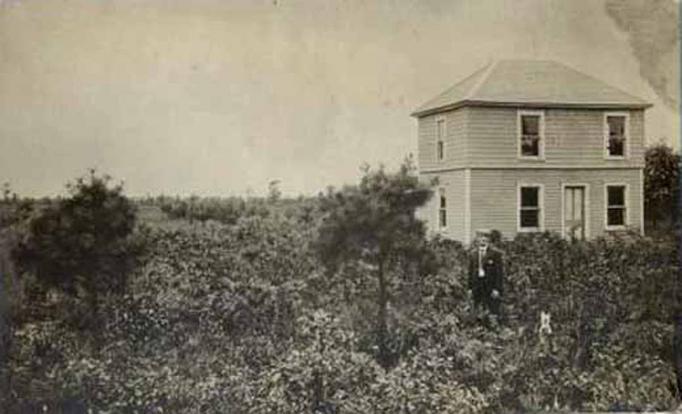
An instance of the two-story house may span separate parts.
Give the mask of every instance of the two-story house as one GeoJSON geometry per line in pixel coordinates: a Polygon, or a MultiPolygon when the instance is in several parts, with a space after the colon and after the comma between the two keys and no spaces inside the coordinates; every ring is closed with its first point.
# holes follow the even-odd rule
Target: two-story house
{"type": "Polygon", "coordinates": [[[468,244],[477,229],[497,229],[507,238],[519,232],[556,231],[566,236],[583,239],[596,237],[607,231],[633,228],[643,231],[644,109],[652,106],[638,98],[560,63],[549,61],[503,60],[489,64],[426,103],[412,114],[418,119],[418,160],[420,176],[425,180],[438,179],[435,196],[419,213],[431,230],[468,244]]]}

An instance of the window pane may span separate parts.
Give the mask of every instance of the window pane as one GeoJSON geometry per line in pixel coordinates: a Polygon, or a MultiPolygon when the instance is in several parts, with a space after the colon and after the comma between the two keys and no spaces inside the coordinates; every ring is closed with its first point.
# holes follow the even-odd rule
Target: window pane
{"type": "Polygon", "coordinates": [[[623,156],[624,154],[624,150],[625,144],[623,139],[618,137],[610,137],[609,140],[609,155],[614,156],[623,156]]]}
{"type": "Polygon", "coordinates": [[[535,136],[524,135],[522,137],[521,148],[521,152],[523,156],[539,156],[539,137],[535,136]]]}
{"type": "Polygon", "coordinates": [[[535,187],[522,187],[521,190],[521,207],[539,207],[539,188],[535,187]]]}
{"type": "Polygon", "coordinates": [[[621,137],[625,135],[625,116],[608,116],[607,121],[609,129],[609,136],[621,136],[621,137]]]}
{"type": "Polygon", "coordinates": [[[609,208],[607,215],[607,222],[609,226],[620,226],[625,225],[625,208],[609,208]]]}
{"type": "Polygon", "coordinates": [[[439,224],[441,228],[446,227],[447,225],[447,213],[445,209],[440,209],[439,212],[439,224]]]}
{"type": "Polygon", "coordinates": [[[616,156],[624,156],[625,128],[625,117],[621,116],[607,116],[608,134],[608,149],[609,155],[616,156]]]}
{"type": "Polygon", "coordinates": [[[536,115],[521,115],[522,131],[522,135],[539,135],[540,116],[536,115]]]}
{"type": "Polygon", "coordinates": [[[564,201],[564,216],[571,221],[574,217],[574,191],[567,188],[565,192],[564,201]]]}
{"type": "Polygon", "coordinates": [[[625,206],[625,187],[621,186],[607,186],[608,202],[608,206],[625,206]]]}
{"type": "Polygon", "coordinates": [[[521,152],[522,156],[539,156],[540,140],[540,116],[536,115],[521,115],[521,152]]]}
{"type": "Polygon", "coordinates": [[[572,191],[574,199],[573,200],[574,204],[573,205],[573,214],[574,212],[573,219],[575,220],[582,221],[583,207],[583,194],[582,190],[578,189],[573,189],[572,191]]]}
{"type": "Polygon", "coordinates": [[[437,145],[438,151],[438,159],[441,160],[444,158],[444,142],[442,141],[438,141],[437,145]]]}
{"type": "Polygon", "coordinates": [[[445,196],[441,196],[440,199],[440,208],[445,208],[446,206],[446,198],[445,196]]]}
{"type": "Polygon", "coordinates": [[[440,120],[438,121],[437,122],[437,135],[438,139],[440,139],[444,138],[445,134],[445,122],[444,120],[440,120]]]}
{"type": "Polygon", "coordinates": [[[535,209],[530,209],[528,210],[521,210],[520,217],[521,227],[526,228],[530,227],[531,228],[539,228],[539,210],[535,209]]]}

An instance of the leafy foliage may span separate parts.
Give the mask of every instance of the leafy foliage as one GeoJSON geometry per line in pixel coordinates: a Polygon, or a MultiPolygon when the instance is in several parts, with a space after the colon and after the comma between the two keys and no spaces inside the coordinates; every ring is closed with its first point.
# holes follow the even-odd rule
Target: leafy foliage
{"type": "Polygon", "coordinates": [[[0,198],[0,229],[6,228],[15,225],[28,218],[39,203],[35,200],[28,198],[19,197],[18,194],[13,191],[9,183],[4,183],[2,187],[2,198],[0,198]]]}
{"type": "Polygon", "coordinates": [[[390,294],[389,287],[390,279],[400,267],[404,270],[418,261],[418,257],[425,249],[425,226],[415,215],[416,209],[426,203],[431,195],[431,190],[420,182],[411,163],[408,159],[397,174],[387,174],[382,168],[374,172],[367,168],[359,186],[348,186],[337,192],[331,191],[321,199],[321,209],[324,215],[317,240],[318,252],[323,263],[333,272],[343,265],[358,266],[366,268],[360,273],[368,273],[377,279],[377,293],[376,297],[377,311],[376,331],[379,361],[385,367],[393,364],[396,357],[389,352],[387,325],[387,307],[390,294]]]}
{"type": "MultiPolygon", "coordinates": [[[[331,261],[340,265],[331,273],[319,254],[320,230],[342,228],[343,221],[321,221],[322,212],[351,218],[350,211],[374,212],[394,197],[390,191],[368,209],[356,207],[342,189],[344,204],[323,196],[318,203],[331,203],[332,210],[298,203],[291,215],[279,210],[266,216],[244,215],[230,225],[212,220],[170,228],[162,226],[132,232],[136,244],[148,245],[123,295],[103,295],[101,303],[102,347],[97,347],[89,340],[90,332],[73,329],[65,312],[53,312],[50,319],[23,317],[12,334],[10,412],[73,410],[125,413],[201,413],[362,412],[411,413],[524,412],[542,410],[670,410],[677,404],[669,386],[673,380],[670,317],[673,313],[678,261],[675,238],[656,240],[629,233],[583,243],[569,243],[551,234],[525,234],[497,245],[505,252],[508,272],[503,326],[483,327],[473,310],[466,286],[466,252],[461,244],[437,238],[423,242],[413,263],[396,253],[387,282],[385,345],[395,360],[385,369],[377,349],[376,321],[378,278],[373,276],[372,257],[353,247],[331,261]],[[540,312],[550,315],[549,330],[540,329],[540,312]]],[[[343,238],[334,238],[327,248],[349,242],[343,238]]]]}
{"type": "Polygon", "coordinates": [[[97,297],[104,292],[123,292],[126,285],[126,278],[134,263],[134,248],[129,239],[135,225],[135,208],[125,196],[121,185],[111,186],[109,176],[100,177],[92,170],[89,176],[80,178],[68,186],[70,196],[48,205],[34,215],[28,222],[28,230],[14,253],[21,268],[36,276],[38,284],[46,289],[54,288],[73,296],[87,296],[92,306],[97,306],[97,297]]]}
{"type": "Polygon", "coordinates": [[[393,266],[397,262],[420,252],[419,247],[424,244],[425,225],[415,217],[415,211],[430,198],[431,192],[429,188],[420,183],[413,167],[408,160],[397,174],[388,174],[383,168],[373,171],[367,168],[358,186],[348,186],[339,191],[331,191],[321,199],[321,211],[326,215],[319,231],[318,245],[321,259],[325,264],[333,269],[348,262],[361,260],[373,265],[378,265],[383,262],[387,266],[393,266]]]}
{"type": "Polygon", "coordinates": [[[680,160],[679,154],[674,152],[673,149],[665,144],[658,144],[648,148],[645,153],[644,184],[645,210],[650,220],[655,224],[660,218],[677,220],[677,218],[680,184],[679,180],[680,160]]]}

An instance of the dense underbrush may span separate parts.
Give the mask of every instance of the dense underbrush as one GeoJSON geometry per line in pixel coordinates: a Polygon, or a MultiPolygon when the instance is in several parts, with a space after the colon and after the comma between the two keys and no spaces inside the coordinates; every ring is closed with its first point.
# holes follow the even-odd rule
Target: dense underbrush
{"type": "Polygon", "coordinates": [[[52,317],[25,321],[13,331],[10,378],[15,411],[84,407],[111,413],[297,413],[301,412],[352,413],[447,413],[525,411],[547,408],[579,410],[670,409],[676,403],[670,387],[674,378],[671,361],[672,318],[677,264],[674,241],[623,235],[574,245],[549,234],[527,235],[499,244],[506,255],[507,275],[503,323],[487,326],[471,310],[466,285],[465,251],[459,244],[442,240],[432,240],[422,271],[407,270],[393,278],[389,306],[389,330],[395,365],[387,371],[376,362],[374,342],[374,281],[362,276],[363,268],[351,268],[331,274],[324,270],[314,255],[315,226],[294,216],[273,215],[242,218],[229,225],[210,223],[171,230],[140,228],[135,237],[147,247],[140,267],[131,275],[126,295],[105,297],[100,307],[101,329],[96,333],[77,327],[79,303],[61,296],[51,295],[52,317]],[[540,312],[551,314],[550,331],[540,332],[540,312]]]}

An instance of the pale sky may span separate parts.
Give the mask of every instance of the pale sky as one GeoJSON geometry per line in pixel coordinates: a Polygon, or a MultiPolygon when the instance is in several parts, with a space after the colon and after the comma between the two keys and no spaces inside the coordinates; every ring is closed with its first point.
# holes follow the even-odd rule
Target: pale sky
{"type": "Polygon", "coordinates": [[[677,143],[679,130],[677,112],[665,106],[642,76],[628,38],[605,12],[603,0],[475,0],[467,1],[383,0],[308,1],[128,0],[0,0],[0,181],[8,181],[20,195],[53,195],[62,191],[65,183],[93,167],[125,181],[127,194],[236,195],[249,191],[264,193],[270,180],[279,179],[285,195],[312,194],[327,187],[356,181],[362,162],[394,167],[409,153],[416,153],[416,120],[408,115],[413,109],[494,58],[555,59],[654,103],[647,113],[646,138],[677,143]]]}

